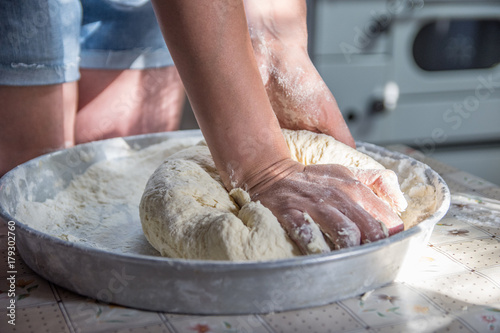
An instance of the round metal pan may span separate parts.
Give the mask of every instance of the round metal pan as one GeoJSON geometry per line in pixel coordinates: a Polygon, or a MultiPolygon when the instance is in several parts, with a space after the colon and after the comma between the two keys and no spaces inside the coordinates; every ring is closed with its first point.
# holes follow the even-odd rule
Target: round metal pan
{"type": "MultiPolygon", "coordinates": [[[[181,131],[107,140],[82,145],[42,156],[17,167],[0,179],[0,216],[5,221],[16,221],[16,240],[19,253],[28,266],[44,278],[79,294],[103,301],[141,309],[179,313],[202,314],[239,314],[275,312],[322,305],[361,294],[392,282],[403,264],[411,261],[411,255],[418,253],[428,240],[434,226],[447,212],[450,201],[450,193],[445,183],[438,174],[426,166],[426,175],[431,183],[436,187],[439,207],[433,215],[415,227],[377,242],[325,254],[305,256],[282,260],[259,262],[230,262],[185,260],[143,255],[117,253],[89,247],[57,238],[29,227],[29,221],[21,221],[16,218],[16,207],[19,200],[41,202],[56,195],[77,175],[82,174],[91,164],[121,156],[124,144],[135,149],[140,149],[170,139],[193,136],[201,137],[200,131],[181,131]],[[92,150],[91,159],[78,159],[92,150]]],[[[403,154],[388,151],[378,146],[362,143],[357,144],[364,152],[380,154],[397,159],[411,159],[403,154]]],[[[413,160],[415,164],[424,165],[413,160]]]]}

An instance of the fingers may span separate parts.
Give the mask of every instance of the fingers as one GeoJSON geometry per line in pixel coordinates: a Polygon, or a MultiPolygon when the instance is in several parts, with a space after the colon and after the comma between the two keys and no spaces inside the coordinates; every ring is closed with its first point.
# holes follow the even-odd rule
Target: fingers
{"type": "MultiPolygon", "coordinates": [[[[386,237],[390,234],[400,231],[399,227],[402,223],[398,216],[385,204],[366,186],[353,178],[351,170],[338,165],[316,165],[314,166],[308,166],[309,170],[317,176],[323,177],[322,181],[325,190],[322,194],[324,198],[325,204],[318,207],[321,210],[330,207],[334,207],[357,226],[361,234],[361,243],[372,242],[386,237]],[[339,178],[329,179],[323,176],[330,174],[335,174],[339,178]]],[[[327,214],[334,214],[331,210],[327,214]]],[[[338,218],[334,221],[338,224],[338,218]]],[[[322,215],[319,211],[317,214],[322,215]]]]}
{"type": "Polygon", "coordinates": [[[381,199],[387,204],[385,205],[380,205],[377,200],[373,199],[369,200],[363,200],[365,209],[376,219],[383,222],[390,236],[401,231],[404,229],[404,224],[398,215],[407,208],[407,203],[402,192],[400,190],[396,174],[390,170],[372,170],[350,169],[353,172],[357,179],[367,186],[381,199]]]}
{"type": "Polygon", "coordinates": [[[400,217],[387,205],[380,199],[374,194],[371,192],[366,194],[366,197],[362,201],[362,208],[367,212],[377,221],[382,224],[385,228],[389,236],[390,236],[404,230],[404,224],[400,217]]]}
{"type": "Polygon", "coordinates": [[[336,201],[342,201],[335,204],[339,207],[339,211],[347,218],[354,223],[359,230],[360,234],[360,243],[362,244],[376,241],[387,237],[389,235],[383,227],[380,219],[378,219],[367,211],[365,205],[361,206],[361,205],[344,198],[342,199],[336,199],[336,201]]]}
{"type": "MultiPolygon", "coordinates": [[[[304,254],[322,253],[328,252],[332,249],[339,249],[376,241],[387,237],[403,229],[403,223],[396,213],[367,186],[357,180],[349,169],[339,165],[310,165],[281,179],[266,189],[252,195],[252,200],[258,200],[272,211],[288,234],[304,254]]],[[[384,184],[379,180],[384,176],[369,178],[370,174],[360,174],[360,177],[366,176],[365,181],[378,189],[383,188],[384,184]]]]}
{"type": "Polygon", "coordinates": [[[296,210],[292,210],[287,213],[280,222],[287,232],[289,236],[298,246],[303,254],[313,254],[329,252],[330,248],[325,238],[325,236],[334,249],[341,249],[375,241],[387,237],[387,232],[382,228],[381,223],[376,220],[359,206],[355,205],[346,210],[346,214],[341,213],[328,199],[320,205],[305,205],[312,215],[296,210]],[[352,216],[353,221],[348,215],[352,216]]]}
{"type": "Polygon", "coordinates": [[[387,233],[380,222],[375,219],[360,206],[347,200],[340,200],[334,195],[329,196],[327,191],[322,191],[322,203],[307,201],[302,201],[300,207],[308,213],[293,209],[289,211],[280,218],[278,213],[278,218],[290,237],[299,247],[304,254],[308,254],[330,252],[330,247],[326,244],[330,243],[333,249],[341,249],[375,241],[387,237],[387,233]],[[337,207],[343,206],[342,213],[337,207]]]}
{"type": "Polygon", "coordinates": [[[318,226],[307,213],[302,212],[298,210],[293,209],[281,218],[277,217],[291,239],[295,242],[303,254],[313,254],[330,252],[330,248],[326,242],[321,231],[318,226]]]}
{"type": "Polygon", "coordinates": [[[315,212],[314,216],[315,216],[314,220],[319,224],[321,230],[331,243],[336,250],[358,245],[361,243],[361,232],[355,223],[335,208],[325,204],[320,207],[320,209],[315,212]]]}

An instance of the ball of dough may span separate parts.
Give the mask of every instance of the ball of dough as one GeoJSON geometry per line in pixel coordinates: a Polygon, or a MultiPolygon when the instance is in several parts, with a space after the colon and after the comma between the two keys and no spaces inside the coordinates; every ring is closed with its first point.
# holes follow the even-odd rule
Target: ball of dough
{"type": "Polygon", "coordinates": [[[268,260],[292,257],[301,254],[294,244],[288,237],[271,211],[258,202],[251,202],[247,193],[240,189],[236,189],[228,193],[221,181],[207,146],[200,145],[186,149],[167,158],[152,175],[147,184],[140,205],[140,217],[144,233],[150,244],[164,256],[189,259],[222,260],[268,260]]]}
{"type": "MultiPolygon", "coordinates": [[[[170,156],[160,165],[150,178],[147,184],[139,207],[142,226],[146,237],[153,247],[164,256],[189,259],[222,260],[266,260],[286,258],[301,255],[270,210],[258,202],[251,202],[247,193],[240,189],[236,189],[228,193],[221,181],[207,146],[203,143],[170,156]]],[[[291,152],[292,158],[304,164],[316,164],[335,163],[350,167],[370,169],[385,169],[382,165],[371,158],[335,140],[330,136],[304,131],[283,130],[283,134],[291,152]]]]}

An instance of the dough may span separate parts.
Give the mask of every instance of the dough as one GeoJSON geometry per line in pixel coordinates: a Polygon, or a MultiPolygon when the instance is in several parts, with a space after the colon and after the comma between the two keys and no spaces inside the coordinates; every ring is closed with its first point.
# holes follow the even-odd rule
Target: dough
{"type": "MultiPolygon", "coordinates": [[[[259,202],[251,202],[247,193],[240,189],[235,189],[228,193],[222,184],[207,146],[202,143],[174,154],[165,160],[152,175],[147,184],[139,207],[141,221],[144,233],[150,244],[164,256],[191,259],[234,260],[265,260],[285,258],[296,256],[301,254],[271,212],[259,202]]],[[[294,159],[305,164],[335,163],[350,167],[369,169],[385,169],[382,165],[371,158],[325,135],[304,131],[282,131],[294,159]]],[[[323,250],[318,246],[318,253],[323,250]]]]}
{"type": "Polygon", "coordinates": [[[290,150],[292,159],[293,159],[305,165],[314,164],[339,164],[348,167],[367,169],[385,169],[385,167],[370,157],[326,135],[303,130],[301,131],[295,131],[283,129],[282,131],[286,142],[290,150]]]}
{"type": "Polygon", "coordinates": [[[228,193],[221,181],[207,146],[199,145],[184,150],[167,158],[153,174],[147,184],[139,207],[142,226],[147,240],[164,256],[191,259],[236,260],[264,260],[291,257],[300,253],[270,211],[258,202],[251,202],[247,193],[240,189],[236,189],[228,193]]]}

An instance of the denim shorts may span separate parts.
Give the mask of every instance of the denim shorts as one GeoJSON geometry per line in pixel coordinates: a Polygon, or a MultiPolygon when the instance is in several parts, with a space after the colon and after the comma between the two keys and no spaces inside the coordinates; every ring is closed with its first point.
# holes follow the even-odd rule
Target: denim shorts
{"type": "Polygon", "coordinates": [[[0,0],[0,85],[26,86],[54,84],[75,81],[80,77],[79,68],[108,69],[140,69],[172,66],[173,62],[157,23],[151,3],[146,0],[0,0]]]}

